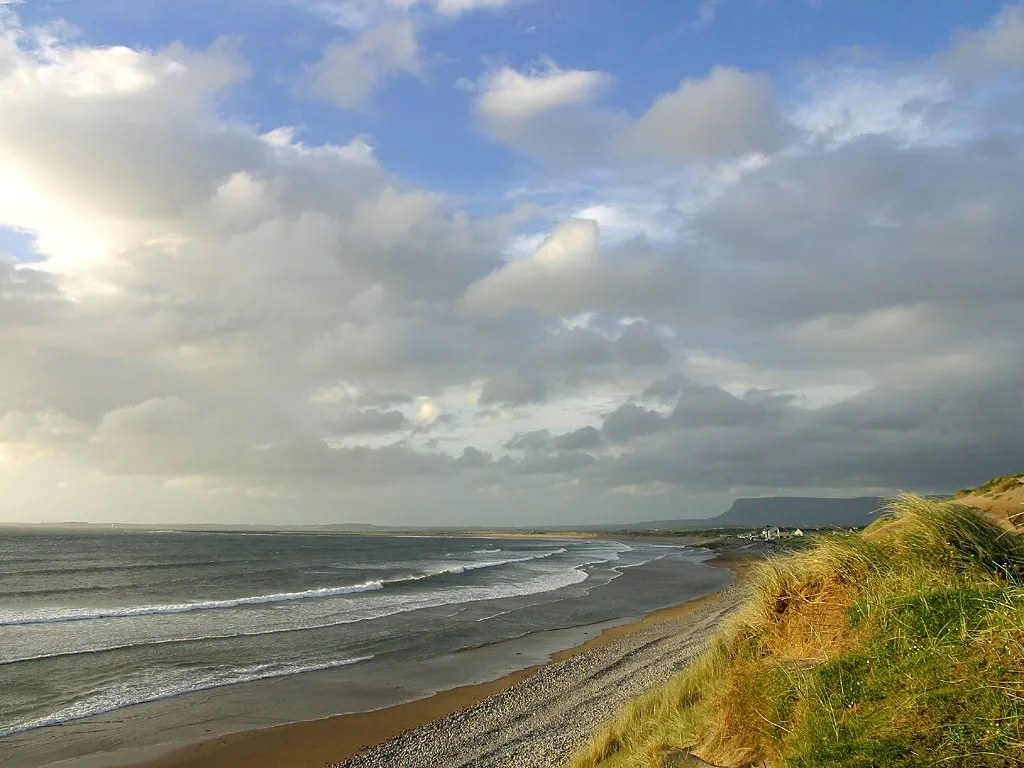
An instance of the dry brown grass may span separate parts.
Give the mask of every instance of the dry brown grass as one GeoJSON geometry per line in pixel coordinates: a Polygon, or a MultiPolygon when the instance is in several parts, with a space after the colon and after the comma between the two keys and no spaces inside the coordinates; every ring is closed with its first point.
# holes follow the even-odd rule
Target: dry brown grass
{"type": "Polygon", "coordinates": [[[958,503],[980,510],[985,518],[1006,530],[1017,535],[1024,535],[1024,475],[1009,475],[996,478],[977,488],[958,492],[955,499],[958,503]]]}
{"type": "Polygon", "coordinates": [[[1015,684],[1024,665],[1024,611],[1024,543],[960,504],[903,495],[892,503],[893,518],[876,521],[862,536],[821,538],[813,550],[766,562],[752,575],[751,598],[723,630],[722,636],[694,667],[633,703],[572,762],[572,768],[671,768],[691,754],[722,768],[744,768],[753,764],[805,766],[919,766],[918,749],[930,750],[947,765],[997,766],[1024,765],[1024,684],[1015,684]],[[1001,758],[1020,749],[1020,763],[1001,758]]]}

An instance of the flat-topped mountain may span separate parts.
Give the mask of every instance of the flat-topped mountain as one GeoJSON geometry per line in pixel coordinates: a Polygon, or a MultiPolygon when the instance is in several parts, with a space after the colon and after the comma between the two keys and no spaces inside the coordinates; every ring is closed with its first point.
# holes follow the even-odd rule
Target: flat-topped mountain
{"type": "Polygon", "coordinates": [[[728,510],[713,518],[652,521],[629,524],[630,529],[697,529],[720,528],[757,528],[770,525],[790,527],[862,527],[871,523],[885,503],[885,499],[877,497],[829,498],[789,497],[737,498],[728,510]]]}

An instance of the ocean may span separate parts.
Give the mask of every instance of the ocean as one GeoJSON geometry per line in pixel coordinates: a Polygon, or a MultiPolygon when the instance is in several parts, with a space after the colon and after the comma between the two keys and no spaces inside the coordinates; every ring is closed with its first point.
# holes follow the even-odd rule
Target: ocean
{"type": "Polygon", "coordinates": [[[698,565],[709,553],[675,545],[635,541],[168,532],[7,532],[0,533],[0,738],[141,703],[239,683],[393,659],[413,661],[548,630],[581,626],[644,613],[687,598],[701,572],[718,571],[698,565]],[[679,568],[661,569],[658,579],[637,579],[631,589],[611,589],[617,580],[637,567],[676,561],[679,568]]]}

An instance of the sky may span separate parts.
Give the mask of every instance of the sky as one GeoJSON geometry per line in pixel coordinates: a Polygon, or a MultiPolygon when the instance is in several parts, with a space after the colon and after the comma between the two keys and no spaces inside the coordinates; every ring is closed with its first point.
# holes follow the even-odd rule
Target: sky
{"type": "Polygon", "coordinates": [[[0,0],[0,521],[561,525],[712,516],[741,496],[842,496],[948,492],[1024,466],[1024,3],[948,0],[91,0],[0,0]]]}

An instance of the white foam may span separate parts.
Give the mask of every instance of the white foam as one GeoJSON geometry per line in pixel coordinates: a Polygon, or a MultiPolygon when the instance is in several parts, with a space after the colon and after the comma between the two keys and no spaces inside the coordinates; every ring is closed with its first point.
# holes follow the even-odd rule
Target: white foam
{"type": "Polygon", "coordinates": [[[41,718],[22,722],[0,729],[0,738],[38,728],[66,723],[71,721],[102,714],[129,706],[228,685],[347,666],[372,659],[373,655],[311,664],[293,664],[289,665],[263,664],[220,670],[206,670],[193,676],[184,670],[164,670],[136,675],[84,696],[62,708],[41,718]]]}
{"type": "Polygon", "coordinates": [[[385,587],[379,580],[360,584],[331,587],[285,593],[277,593],[220,600],[203,601],[188,603],[103,608],[45,609],[29,614],[0,614],[0,627],[33,624],[41,624],[182,613],[204,610],[233,608],[241,606],[329,597],[381,589],[385,587]]]}
{"type": "Polygon", "coordinates": [[[414,576],[397,579],[365,582],[360,584],[321,588],[294,592],[266,594],[219,600],[200,601],[188,603],[100,608],[68,608],[41,609],[29,614],[6,614],[0,611],[0,627],[125,618],[186,613],[195,611],[227,609],[254,605],[326,598],[379,590],[392,586],[448,575],[457,575],[470,571],[542,559],[565,553],[566,549],[561,548],[523,557],[485,562],[467,563],[414,576]]]}

